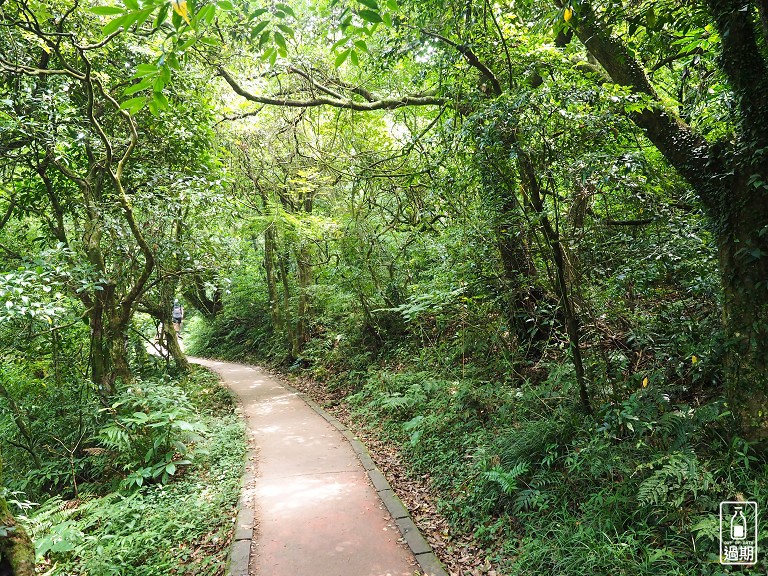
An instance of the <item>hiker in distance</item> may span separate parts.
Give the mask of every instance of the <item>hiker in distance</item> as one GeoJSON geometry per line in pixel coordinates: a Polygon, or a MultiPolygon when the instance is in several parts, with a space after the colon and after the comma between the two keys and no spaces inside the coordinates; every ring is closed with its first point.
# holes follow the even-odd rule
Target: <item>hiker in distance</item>
{"type": "Polygon", "coordinates": [[[173,304],[172,319],[175,331],[177,338],[181,338],[182,323],[184,315],[184,310],[178,299],[175,299],[173,304]]]}

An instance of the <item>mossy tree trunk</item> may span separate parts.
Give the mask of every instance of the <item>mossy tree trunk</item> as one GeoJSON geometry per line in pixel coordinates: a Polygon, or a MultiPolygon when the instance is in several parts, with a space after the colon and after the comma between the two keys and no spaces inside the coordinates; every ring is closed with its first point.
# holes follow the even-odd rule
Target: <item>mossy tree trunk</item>
{"type": "Polygon", "coordinates": [[[726,0],[704,0],[704,4],[721,38],[718,64],[727,79],[735,104],[733,111],[736,118],[733,134],[712,144],[678,116],[675,110],[666,105],[652,85],[646,69],[624,40],[612,34],[608,18],[598,17],[596,9],[588,2],[581,2],[569,25],[612,80],[652,103],[642,110],[630,113],[630,117],[664,156],[695,189],[716,230],[723,298],[724,372],[725,391],[734,413],[740,418],[743,434],[752,439],[768,440],[768,427],[765,416],[768,412],[768,63],[761,48],[768,39],[768,27],[760,25],[759,18],[768,12],[764,3],[746,1],[737,3],[726,0]]]}

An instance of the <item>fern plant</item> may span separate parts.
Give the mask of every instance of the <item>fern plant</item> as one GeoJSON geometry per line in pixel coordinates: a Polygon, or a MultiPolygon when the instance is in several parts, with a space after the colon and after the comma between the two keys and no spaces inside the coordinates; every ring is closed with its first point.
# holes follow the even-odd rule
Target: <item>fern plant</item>
{"type": "Polygon", "coordinates": [[[511,469],[507,471],[497,466],[484,474],[484,478],[491,483],[499,487],[502,492],[507,495],[513,495],[518,491],[519,487],[518,478],[528,472],[530,465],[526,462],[520,462],[511,469]]]}
{"type": "Polygon", "coordinates": [[[159,481],[165,483],[176,473],[177,468],[191,463],[192,453],[190,449],[192,443],[199,442],[206,428],[195,416],[192,404],[184,391],[172,384],[158,384],[141,388],[126,389],[108,411],[113,415],[112,420],[100,429],[99,438],[102,445],[115,453],[115,461],[128,475],[123,481],[123,487],[141,486],[146,482],[159,481]]]}
{"type": "Polygon", "coordinates": [[[639,485],[637,497],[638,503],[644,506],[670,506],[678,508],[689,500],[696,499],[700,493],[709,491],[714,485],[715,481],[711,473],[706,468],[702,467],[696,455],[691,452],[676,452],[669,455],[665,455],[650,464],[639,466],[638,470],[648,467],[661,466],[639,485]]]}

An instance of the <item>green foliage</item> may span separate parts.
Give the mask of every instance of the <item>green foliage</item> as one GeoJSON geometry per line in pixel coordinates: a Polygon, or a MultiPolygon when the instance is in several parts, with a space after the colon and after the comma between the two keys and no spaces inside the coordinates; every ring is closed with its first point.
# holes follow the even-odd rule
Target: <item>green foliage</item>
{"type": "MultiPolygon", "coordinates": [[[[234,413],[234,401],[230,392],[221,386],[214,374],[197,369],[191,376],[179,382],[158,378],[139,382],[130,392],[127,388],[109,411],[93,412],[101,416],[102,422],[83,443],[87,446],[74,460],[76,477],[80,490],[78,498],[66,499],[59,495],[39,499],[41,506],[31,504],[19,493],[8,500],[10,504],[21,511],[20,518],[34,535],[39,563],[49,566],[50,574],[121,574],[150,575],[175,571],[180,574],[222,574],[225,565],[235,504],[240,495],[240,483],[246,446],[244,424],[234,413]],[[95,447],[98,441],[108,446],[107,450],[95,447]],[[120,490],[112,491],[118,483],[114,479],[122,479],[120,490]],[[174,464],[176,470],[167,470],[168,464],[174,464]],[[83,482],[87,470],[89,482],[83,482]],[[114,434],[117,427],[124,434],[114,434]]],[[[53,474],[68,467],[64,462],[46,456],[43,468],[53,474]]],[[[67,495],[71,476],[57,485],[47,484],[51,490],[67,495]]],[[[43,470],[36,475],[42,481],[43,470]]]]}
{"type": "Polygon", "coordinates": [[[158,481],[165,484],[176,473],[178,468],[190,464],[194,454],[190,447],[191,443],[199,443],[207,429],[195,416],[194,408],[185,391],[176,384],[150,380],[145,382],[135,382],[118,396],[110,408],[111,421],[100,429],[98,435],[100,444],[113,452],[115,466],[129,474],[122,483],[125,487],[141,486],[146,482],[158,481]]]}
{"type": "Polygon", "coordinates": [[[119,492],[69,503],[53,498],[24,519],[34,534],[39,561],[54,562],[50,575],[94,574],[149,575],[171,572],[192,575],[211,575],[223,573],[228,551],[227,543],[231,534],[233,509],[240,493],[240,479],[245,448],[243,424],[232,415],[207,421],[211,431],[203,446],[205,453],[200,455],[182,478],[165,485],[145,486],[127,495],[119,492]]]}

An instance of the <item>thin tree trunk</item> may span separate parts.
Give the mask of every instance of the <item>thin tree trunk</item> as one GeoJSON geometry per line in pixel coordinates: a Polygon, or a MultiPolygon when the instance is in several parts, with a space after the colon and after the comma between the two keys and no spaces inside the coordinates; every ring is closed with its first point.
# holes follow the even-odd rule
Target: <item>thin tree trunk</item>
{"type": "Polygon", "coordinates": [[[179,371],[186,373],[190,370],[190,365],[185,354],[181,349],[178,339],[178,336],[173,325],[171,318],[169,317],[167,321],[163,321],[162,324],[165,336],[167,348],[179,371]]]}
{"type": "Polygon", "coordinates": [[[278,269],[283,290],[283,318],[286,338],[288,346],[289,356],[288,360],[292,360],[298,357],[299,353],[295,329],[293,325],[290,307],[290,288],[286,261],[287,257],[277,257],[278,269]]]}
{"type": "Polygon", "coordinates": [[[266,276],[271,318],[274,330],[279,333],[283,331],[283,322],[280,305],[276,276],[274,259],[275,245],[275,230],[270,226],[264,231],[264,264],[266,276]]]}
{"type": "Polygon", "coordinates": [[[551,247],[556,270],[556,277],[555,288],[559,298],[565,319],[566,330],[569,340],[569,346],[574,367],[581,405],[586,414],[593,414],[589,392],[586,380],[580,344],[581,338],[580,320],[574,306],[569,287],[565,255],[565,251],[557,231],[552,225],[546,213],[541,195],[541,190],[532,161],[527,152],[518,146],[518,163],[520,170],[521,178],[528,193],[528,199],[533,209],[539,217],[547,241],[551,247]]]}
{"type": "Polygon", "coordinates": [[[309,338],[306,321],[310,311],[310,304],[309,291],[312,281],[312,269],[308,247],[303,247],[299,249],[297,256],[297,263],[299,290],[297,312],[296,333],[296,337],[298,345],[298,353],[300,353],[309,338]]]}

